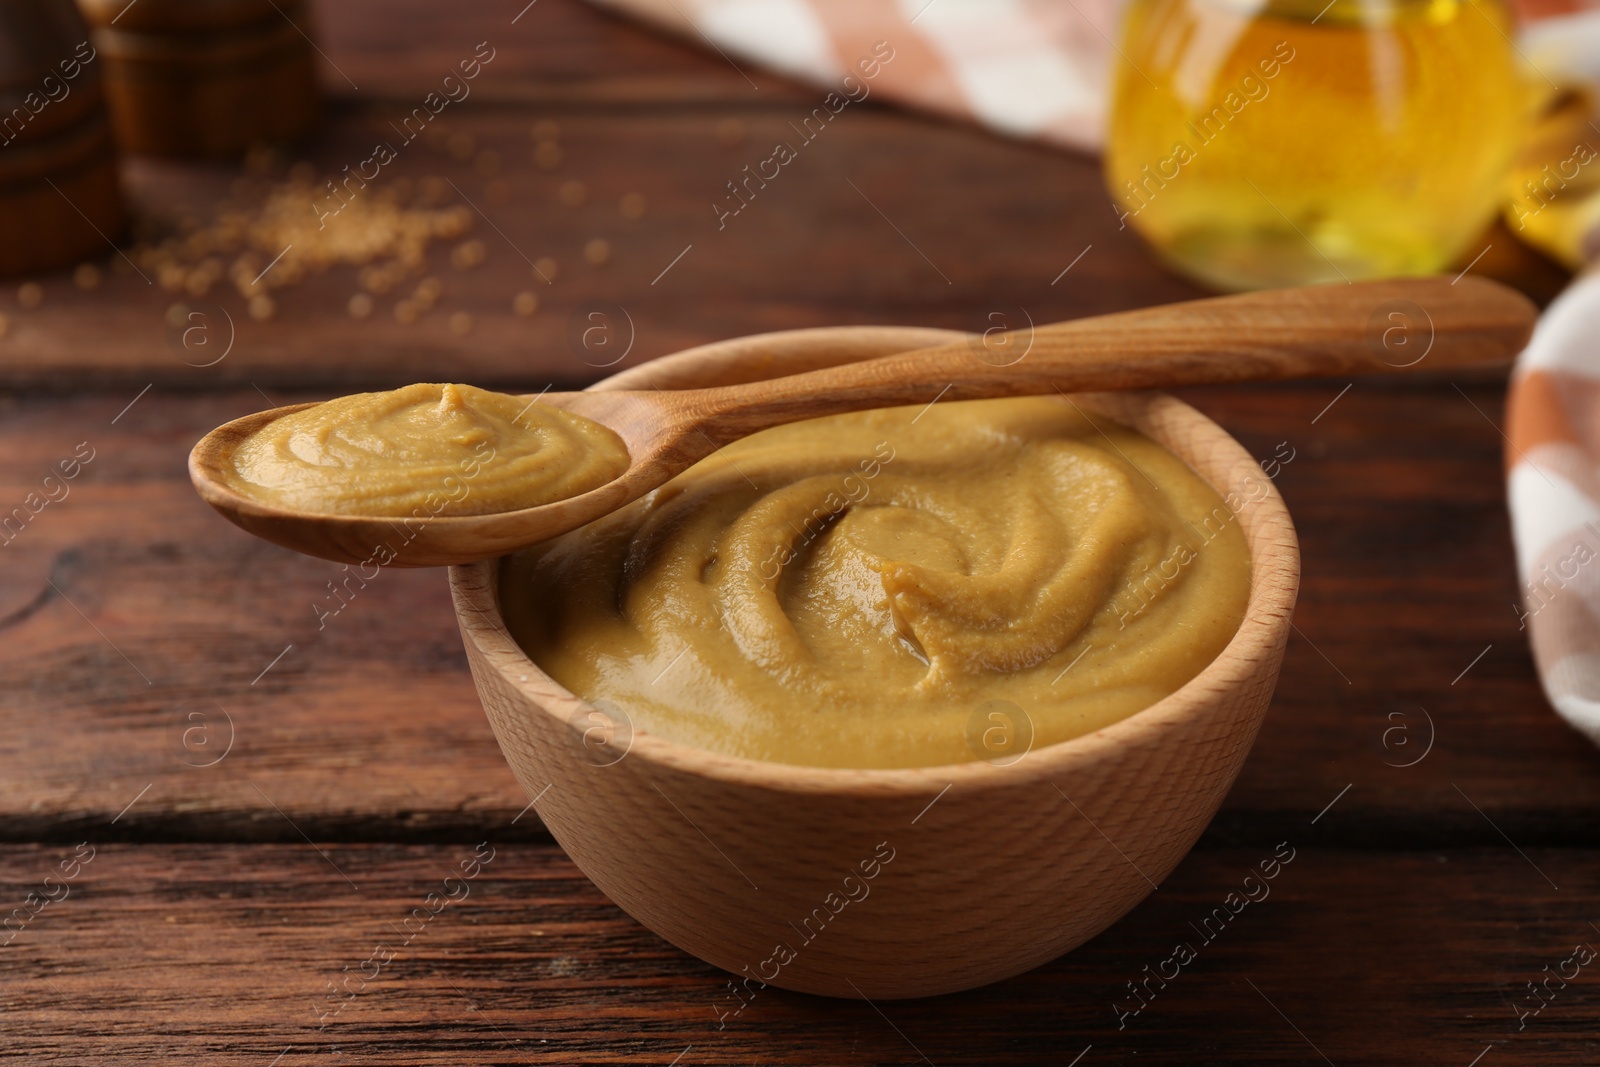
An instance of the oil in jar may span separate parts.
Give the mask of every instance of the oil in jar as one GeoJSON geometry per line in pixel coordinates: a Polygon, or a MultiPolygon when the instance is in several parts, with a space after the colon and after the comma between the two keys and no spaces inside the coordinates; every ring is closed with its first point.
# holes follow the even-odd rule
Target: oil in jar
{"type": "Polygon", "coordinates": [[[1126,14],[1116,69],[1105,168],[1122,224],[1136,229],[1177,270],[1222,289],[1244,289],[1435,273],[1460,256],[1494,216],[1533,96],[1509,44],[1510,19],[1498,0],[1305,0],[1135,0],[1126,14]]]}

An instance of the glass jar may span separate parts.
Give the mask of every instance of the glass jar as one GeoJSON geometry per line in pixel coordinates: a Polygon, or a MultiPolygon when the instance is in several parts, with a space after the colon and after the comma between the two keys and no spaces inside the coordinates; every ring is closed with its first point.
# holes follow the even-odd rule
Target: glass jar
{"type": "Polygon", "coordinates": [[[1174,268],[1218,288],[1246,289],[1435,273],[1457,259],[1481,234],[1496,212],[1532,100],[1509,39],[1511,20],[1500,0],[1134,0],[1126,13],[1114,76],[1105,169],[1123,224],[1137,229],[1174,268]]]}

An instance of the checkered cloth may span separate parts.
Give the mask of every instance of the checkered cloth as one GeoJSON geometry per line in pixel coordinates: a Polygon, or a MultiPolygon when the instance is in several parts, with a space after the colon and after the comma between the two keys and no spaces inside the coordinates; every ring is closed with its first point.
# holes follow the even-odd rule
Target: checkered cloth
{"type": "Polygon", "coordinates": [[[846,75],[884,99],[978,123],[1005,134],[1093,151],[1102,140],[1110,44],[1101,31],[1113,32],[1120,0],[871,0],[593,0],[600,4],[667,28],[724,54],[736,66],[752,63],[838,92],[846,75]],[[860,65],[882,41],[893,53],[868,79],[860,65]]]}
{"type": "Polygon", "coordinates": [[[1514,373],[1507,414],[1508,490],[1522,594],[1522,604],[1513,606],[1528,634],[1547,696],[1566,719],[1600,744],[1600,274],[1583,276],[1547,310],[1514,373]]]}

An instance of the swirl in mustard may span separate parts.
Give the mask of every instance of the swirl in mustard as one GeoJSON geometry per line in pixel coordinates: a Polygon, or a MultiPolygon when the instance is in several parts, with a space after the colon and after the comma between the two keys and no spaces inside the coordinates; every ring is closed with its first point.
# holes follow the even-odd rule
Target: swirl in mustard
{"type": "Polygon", "coordinates": [[[512,557],[502,572],[502,603],[511,632],[536,663],[570,691],[621,710],[637,729],[738,757],[826,767],[912,767],[990,758],[992,707],[1011,709],[999,720],[1036,747],[1088,733],[1144,708],[1193,678],[1228,643],[1242,620],[1249,591],[1249,553],[1232,512],[1199,476],[1153,441],[1058,398],[1016,398],[864,412],[774,428],[723,449],[640,501],[580,530],[512,557]]]}

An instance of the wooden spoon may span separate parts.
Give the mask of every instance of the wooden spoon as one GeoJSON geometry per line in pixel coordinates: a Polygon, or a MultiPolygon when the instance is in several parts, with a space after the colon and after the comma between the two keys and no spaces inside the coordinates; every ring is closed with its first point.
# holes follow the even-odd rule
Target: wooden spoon
{"type": "Polygon", "coordinates": [[[629,449],[631,464],[618,478],[585,494],[542,506],[492,514],[411,519],[326,514],[275,507],[234,491],[224,478],[237,444],[276,418],[312,405],[302,404],[257,412],[213,430],[190,454],[190,475],[201,496],[236,525],[271,542],[337,562],[422,566],[464,563],[492,557],[569,532],[636,499],[729,442],[778,424],[866,408],[1001,396],[1137,389],[1436,369],[1508,361],[1526,344],[1537,312],[1524,296],[1493,282],[1469,276],[1360,283],[1233,295],[1058,323],[737,386],[677,391],[602,391],[546,394],[540,400],[612,427],[629,449]]]}

